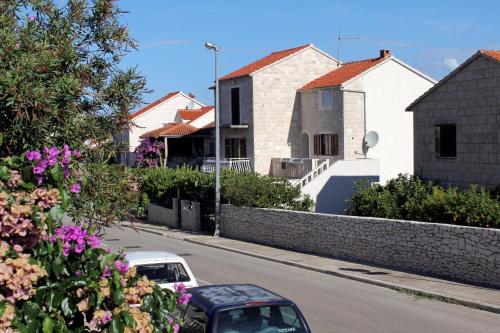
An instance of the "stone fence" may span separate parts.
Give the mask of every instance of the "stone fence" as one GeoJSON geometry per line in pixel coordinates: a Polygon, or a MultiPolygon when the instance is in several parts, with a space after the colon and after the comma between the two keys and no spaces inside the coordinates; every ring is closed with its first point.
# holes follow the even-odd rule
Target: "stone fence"
{"type": "Polygon", "coordinates": [[[222,205],[221,234],[232,238],[309,253],[329,256],[457,280],[500,287],[500,230],[468,227],[451,225],[386,219],[310,213],[281,210],[240,207],[229,205],[222,205]]]}
{"type": "Polygon", "coordinates": [[[186,200],[180,200],[180,208],[177,199],[172,199],[172,209],[153,204],[148,205],[148,222],[154,224],[158,224],[176,228],[180,228],[184,230],[195,231],[200,231],[200,202],[193,202],[186,200]]]}

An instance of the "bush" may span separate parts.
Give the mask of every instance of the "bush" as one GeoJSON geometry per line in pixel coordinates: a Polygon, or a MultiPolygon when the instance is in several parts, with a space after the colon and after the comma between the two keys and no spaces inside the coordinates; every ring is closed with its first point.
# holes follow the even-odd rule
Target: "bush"
{"type": "MultiPolygon", "coordinates": [[[[251,173],[244,173],[223,169],[221,173],[221,202],[242,206],[269,208],[275,208],[306,211],[312,210],[313,202],[308,196],[303,196],[298,188],[290,184],[287,180],[258,175],[251,173]]],[[[146,194],[151,201],[165,205],[169,199],[177,197],[178,191],[181,198],[194,201],[214,201],[215,177],[213,173],[207,173],[187,167],[182,167],[174,169],[168,168],[139,169],[135,171],[139,184],[140,191],[146,194]]]]}
{"type": "Polygon", "coordinates": [[[100,163],[89,163],[80,165],[81,174],[84,179],[81,190],[80,195],[74,199],[69,213],[77,224],[99,229],[130,218],[132,214],[139,217],[143,216],[144,212],[141,193],[139,192],[134,174],[127,167],[119,165],[112,165],[100,163]]]}
{"type": "Polygon", "coordinates": [[[165,293],[152,281],[137,275],[134,268],[129,268],[123,253],[112,253],[99,247],[100,242],[93,229],[88,230],[77,226],[61,226],[61,219],[73,199],[79,195],[81,181],[85,182],[78,168],[77,154],[66,146],[62,150],[55,147],[45,148],[42,152],[30,151],[24,156],[0,160],[0,212],[2,216],[0,227],[0,331],[5,332],[144,332],[177,332],[180,324],[173,315],[176,303],[184,304],[190,299],[185,289],[180,286],[175,293],[165,293]]]}
{"type": "Polygon", "coordinates": [[[500,227],[500,203],[497,195],[485,189],[479,189],[473,186],[466,190],[462,191],[452,187],[444,188],[438,185],[426,184],[420,179],[414,176],[402,175],[391,180],[384,186],[377,184],[369,184],[365,181],[359,182],[349,202],[349,207],[345,213],[349,215],[366,216],[434,222],[484,227],[500,227]]]}

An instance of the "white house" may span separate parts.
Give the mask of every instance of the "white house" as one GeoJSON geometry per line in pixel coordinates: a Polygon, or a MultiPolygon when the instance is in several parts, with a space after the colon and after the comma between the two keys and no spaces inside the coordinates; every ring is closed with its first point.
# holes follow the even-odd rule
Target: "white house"
{"type": "Polygon", "coordinates": [[[124,131],[121,136],[116,139],[124,145],[124,151],[120,157],[120,162],[125,164],[132,165],[135,163],[135,156],[134,151],[139,144],[142,136],[146,133],[164,126],[165,125],[174,122],[179,109],[199,109],[206,106],[194,98],[193,94],[186,94],[181,91],[170,92],[170,93],[137,111],[129,115],[130,128],[124,131]]]}

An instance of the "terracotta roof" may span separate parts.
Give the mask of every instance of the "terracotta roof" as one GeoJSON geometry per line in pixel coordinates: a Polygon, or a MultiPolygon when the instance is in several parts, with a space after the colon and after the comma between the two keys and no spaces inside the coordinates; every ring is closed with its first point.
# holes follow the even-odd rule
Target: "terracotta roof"
{"type": "Polygon", "coordinates": [[[219,80],[224,80],[232,78],[244,76],[249,75],[254,72],[278,61],[299,51],[311,46],[311,44],[308,44],[292,48],[271,53],[265,57],[258,60],[241,68],[226,75],[220,78],[219,80]]]}
{"type": "Polygon", "coordinates": [[[202,116],[208,112],[214,109],[214,106],[207,106],[197,109],[179,109],[178,111],[181,118],[185,120],[189,120],[191,121],[196,119],[202,116]]]}
{"type": "Polygon", "coordinates": [[[388,57],[381,57],[377,58],[370,59],[345,63],[340,67],[312,81],[305,85],[302,89],[311,89],[336,86],[341,84],[359,75],[374,66],[384,61],[388,57]]]}
{"type": "Polygon", "coordinates": [[[153,102],[139,110],[129,115],[129,120],[131,120],[144,113],[152,108],[173,97],[180,93],[180,91],[174,91],[176,92],[171,92],[166,95],[163,97],[153,102]]]}
{"type": "Polygon", "coordinates": [[[182,123],[169,123],[163,127],[143,134],[141,137],[158,137],[179,136],[183,136],[191,134],[199,130],[198,129],[190,125],[182,123]]]}
{"type": "Polygon", "coordinates": [[[499,61],[500,61],[500,50],[480,50],[480,54],[481,53],[488,56],[493,58],[499,61]]]}

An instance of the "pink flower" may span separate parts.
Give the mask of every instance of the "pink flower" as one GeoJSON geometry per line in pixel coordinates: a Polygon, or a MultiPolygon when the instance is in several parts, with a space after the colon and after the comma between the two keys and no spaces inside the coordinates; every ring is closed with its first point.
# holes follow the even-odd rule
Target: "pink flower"
{"type": "Polygon", "coordinates": [[[101,275],[101,279],[105,279],[109,277],[110,275],[111,277],[111,272],[108,266],[105,266],[101,275]]]}
{"type": "Polygon", "coordinates": [[[175,333],[179,331],[180,327],[181,326],[177,323],[176,322],[173,326],[173,330],[175,333]]]}
{"type": "Polygon", "coordinates": [[[28,19],[31,23],[32,22],[35,20],[35,17],[33,16],[29,16],[28,19]]]}
{"type": "Polygon", "coordinates": [[[14,251],[18,253],[21,253],[23,251],[23,247],[17,244],[13,246],[14,251]]]}
{"type": "Polygon", "coordinates": [[[112,316],[110,311],[106,311],[102,318],[102,324],[106,324],[110,321],[112,320],[112,316]]]}
{"type": "Polygon", "coordinates": [[[81,187],[79,183],[75,183],[70,186],[70,191],[73,193],[79,193],[81,189],[81,187]]]}
{"type": "Polygon", "coordinates": [[[100,243],[100,241],[98,237],[94,235],[93,235],[88,238],[87,243],[91,248],[95,248],[99,247],[100,243]]]}
{"type": "Polygon", "coordinates": [[[74,150],[73,149],[72,154],[75,158],[79,158],[81,155],[81,153],[76,150],[74,150]]]}
{"type": "Polygon", "coordinates": [[[123,275],[127,273],[129,268],[129,267],[128,263],[122,263],[121,261],[117,260],[115,262],[115,268],[123,275]]]}
{"type": "Polygon", "coordinates": [[[20,43],[18,42],[16,42],[15,47],[14,45],[15,49],[19,49],[20,47],[20,43]]]}
{"type": "Polygon", "coordinates": [[[41,155],[40,152],[36,151],[28,151],[27,153],[26,151],[26,156],[29,161],[37,161],[41,159],[41,155]]]}

